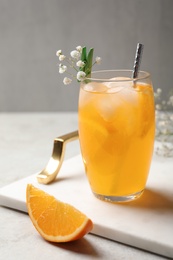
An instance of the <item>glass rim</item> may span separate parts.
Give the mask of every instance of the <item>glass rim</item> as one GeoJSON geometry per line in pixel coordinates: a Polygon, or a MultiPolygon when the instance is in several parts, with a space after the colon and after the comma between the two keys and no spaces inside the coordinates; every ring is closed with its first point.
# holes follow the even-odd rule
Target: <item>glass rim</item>
{"type": "Polygon", "coordinates": [[[106,70],[92,71],[91,73],[91,77],[87,77],[84,79],[94,81],[99,81],[116,82],[132,82],[141,80],[149,78],[151,76],[149,72],[143,71],[140,70],[138,75],[141,73],[145,75],[138,76],[137,78],[120,79],[116,79],[104,78],[93,77],[93,74],[100,73],[117,72],[127,72],[131,73],[131,76],[133,71],[134,70],[122,69],[114,69],[112,70],[106,70]]]}

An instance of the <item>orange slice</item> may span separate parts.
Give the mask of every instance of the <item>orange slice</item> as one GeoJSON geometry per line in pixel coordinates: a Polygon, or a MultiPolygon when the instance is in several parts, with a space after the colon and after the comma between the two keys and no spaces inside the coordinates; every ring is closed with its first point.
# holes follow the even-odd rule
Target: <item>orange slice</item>
{"type": "Polygon", "coordinates": [[[56,198],[39,189],[35,187],[31,184],[28,183],[26,193],[26,201],[28,212],[33,224],[37,230],[43,238],[49,241],[56,242],[66,242],[76,240],[82,237],[93,229],[93,224],[91,220],[84,214],[72,206],[66,203],[56,200],[56,198]]]}

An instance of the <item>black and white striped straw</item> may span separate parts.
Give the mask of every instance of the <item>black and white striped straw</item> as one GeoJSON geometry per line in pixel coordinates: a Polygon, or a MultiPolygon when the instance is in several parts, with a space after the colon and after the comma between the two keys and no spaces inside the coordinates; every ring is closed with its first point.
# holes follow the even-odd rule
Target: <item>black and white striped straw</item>
{"type": "Polygon", "coordinates": [[[144,45],[139,43],[137,45],[134,64],[132,75],[132,78],[135,78],[133,79],[137,78],[141,62],[143,51],[144,45]]]}

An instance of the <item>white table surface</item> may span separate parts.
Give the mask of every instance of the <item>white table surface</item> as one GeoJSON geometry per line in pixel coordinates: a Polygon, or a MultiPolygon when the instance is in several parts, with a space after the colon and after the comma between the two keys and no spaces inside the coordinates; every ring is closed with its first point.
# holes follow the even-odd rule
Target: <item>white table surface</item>
{"type": "MultiPolygon", "coordinates": [[[[77,113],[0,113],[0,188],[15,181],[33,174],[40,171],[47,163],[52,151],[54,138],[61,135],[77,129],[77,113]]],[[[42,239],[33,226],[27,214],[2,207],[0,207],[0,260],[9,260],[13,259],[20,260],[33,260],[41,258],[42,260],[49,259],[61,259],[66,260],[81,259],[124,259],[157,260],[166,258],[125,245],[103,238],[90,234],[88,234],[80,240],[74,242],[63,244],[55,244],[49,243],[42,239]]],[[[76,155],[80,152],[79,144],[78,140],[68,144],[67,143],[65,159],[69,158],[76,155]]]]}

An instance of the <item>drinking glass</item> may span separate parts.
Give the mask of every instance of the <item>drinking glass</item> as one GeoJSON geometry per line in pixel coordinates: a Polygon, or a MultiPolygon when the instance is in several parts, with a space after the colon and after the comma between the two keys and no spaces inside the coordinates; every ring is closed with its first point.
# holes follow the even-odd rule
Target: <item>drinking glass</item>
{"type": "Polygon", "coordinates": [[[153,152],[155,128],[155,114],[153,89],[150,74],[140,70],[136,79],[131,78],[132,71],[128,70],[107,70],[105,71],[97,71],[92,73],[90,78],[85,79],[81,84],[80,88],[78,109],[79,129],[79,137],[82,155],[86,173],[92,191],[97,198],[107,201],[114,202],[123,202],[132,200],[139,197],[145,189],[153,152]]]}

